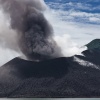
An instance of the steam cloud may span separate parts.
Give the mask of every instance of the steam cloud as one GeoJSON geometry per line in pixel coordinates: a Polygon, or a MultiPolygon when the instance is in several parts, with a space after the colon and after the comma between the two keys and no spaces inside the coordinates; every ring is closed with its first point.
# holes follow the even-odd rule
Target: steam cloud
{"type": "Polygon", "coordinates": [[[22,52],[28,59],[33,60],[42,60],[51,58],[58,57],[62,56],[60,48],[58,47],[56,43],[53,39],[53,31],[52,27],[45,18],[43,14],[42,15],[42,11],[46,9],[46,6],[44,2],[40,0],[0,0],[0,12],[1,16],[3,13],[2,21],[4,22],[0,22],[2,24],[0,28],[2,27],[2,29],[0,29],[0,45],[4,46],[7,48],[13,49],[14,50],[18,52],[22,52]],[[7,27],[5,31],[3,28],[3,27],[7,27]]]}

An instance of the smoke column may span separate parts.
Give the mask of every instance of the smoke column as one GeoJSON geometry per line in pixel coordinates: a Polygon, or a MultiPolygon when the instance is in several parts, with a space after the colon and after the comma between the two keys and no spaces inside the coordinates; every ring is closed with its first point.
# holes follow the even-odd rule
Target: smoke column
{"type": "Polygon", "coordinates": [[[46,8],[44,1],[40,0],[0,0],[0,6],[1,16],[3,13],[3,22],[0,22],[2,28],[5,27],[3,28],[7,27],[6,30],[1,31],[3,29],[0,29],[0,35],[1,35],[0,40],[1,41],[0,45],[5,46],[3,47],[9,48],[15,51],[19,52],[23,54],[28,58],[26,59],[33,60],[41,60],[53,58],[62,56],[60,48],[58,47],[56,43],[53,39],[53,31],[52,27],[45,18],[43,14],[42,13],[46,8]],[[2,25],[1,23],[3,23],[3,27],[2,25]]]}

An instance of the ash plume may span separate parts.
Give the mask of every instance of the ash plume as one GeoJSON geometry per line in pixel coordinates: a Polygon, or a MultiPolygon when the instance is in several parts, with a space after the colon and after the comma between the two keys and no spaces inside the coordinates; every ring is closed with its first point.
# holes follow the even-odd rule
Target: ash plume
{"type": "MultiPolygon", "coordinates": [[[[7,47],[9,48],[17,51],[19,49],[28,59],[32,60],[36,59],[37,60],[41,60],[53,58],[62,56],[60,48],[58,47],[56,43],[53,39],[53,31],[52,27],[49,23],[45,18],[43,14],[42,15],[42,11],[46,9],[46,6],[43,0],[43,3],[42,0],[0,0],[0,9],[2,9],[5,16],[8,16],[10,19],[10,27],[15,33],[17,35],[12,38],[16,41],[14,46],[8,44],[7,47]],[[17,46],[17,50],[16,48],[17,46]]],[[[8,37],[8,39],[10,35],[12,35],[9,31],[8,37]]],[[[7,40],[12,41],[12,40],[7,39],[7,40]]],[[[7,42],[6,39],[5,41],[7,42]]],[[[3,34],[5,34],[4,32],[3,34]]]]}

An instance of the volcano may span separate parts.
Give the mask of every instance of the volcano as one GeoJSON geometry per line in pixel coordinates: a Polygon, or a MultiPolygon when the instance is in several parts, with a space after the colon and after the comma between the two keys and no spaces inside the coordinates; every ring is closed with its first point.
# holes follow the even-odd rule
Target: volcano
{"type": "MultiPolygon", "coordinates": [[[[55,40],[54,37],[55,36],[53,28],[46,18],[45,13],[45,9],[48,9],[44,1],[45,0],[0,0],[0,19],[1,17],[0,24],[0,43],[1,48],[8,49],[17,52],[20,56],[15,57],[0,67],[0,97],[7,98],[41,98],[39,97],[46,98],[57,98],[64,97],[68,98],[79,97],[100,97],[100,53],[99,44],[100,44],[99,40],[93,41],[86,45],[88,49],[84,51],[83,51],[81,55],[76,55],[69,57],[65,57],[65,54],[63,53],[63,48],[60,47],[59,43],[56,42],[59,40],[55,40]]],[[[75,47],[72,51],[77,50],[77,52],[80,48],[75,47]]],[[[73,48],[74,45],[69,42],[70,46],[67,46],[73,48]]],[[[76,21],[80,21],[79,20],[80,17],[75,17],[76,21]]],[[[64,26],[60,22],[60,27],[64,26]]],[[[63,30],[61,27],[61,32],[63,35],[63,30]]],[[[67,42],[62,42],[62,46],[63,45],[67,42]]],[[[79,12],[78,8],[75,9],[79,12]]],[[[59,27],[58,26],[57,30],[59,31],[59,27]]],[[[70,9],[70,4],[68,9],[70,9]]],[[[58,23],[60,21],[57,21],[57,25],[58,23]]],[[[83,9],[83,5],[82,8],[80,11],[83,9]]],[[[86,17],[84,15],[86,21],[86,17]]],[[[78,32],[74,32],[72,33],[76,33],[78,32]]],[[[90,33],[87,35],[91,35],[90,33]]],[[[82,41],[80,37],[79,37],[81,41],[82,41]]],[[[57,38],[60,40],[64,40],[57,38]]],[[[76,24],[75,26],[72,27],[76,27],[76,24]]],[[[67,49],[65,50],[64,51],[67,51],[67,49]]],[[[74,1],[76,0],[71,0],[74,1]]],[[[73,3],[68,3],[71,4],[73,3]]]]}
{"type": "Polygon", "coordinates": [[[53,97],[53,98],[58,97],[100,97],[100,52],[98,48],[91,50],[86,50],[81,53],[84,55],[77,55],[70,57],[61,57],[53,59],[46,60],[38,62],[34,61],[30,61],[24,60],[18,57],[13,59],[4,65],[0,67],[0,97],[12,97],[16,98],[21,97],[33,97],[31,98],[38,97],[44,97],[46,98],[53,97]]]}

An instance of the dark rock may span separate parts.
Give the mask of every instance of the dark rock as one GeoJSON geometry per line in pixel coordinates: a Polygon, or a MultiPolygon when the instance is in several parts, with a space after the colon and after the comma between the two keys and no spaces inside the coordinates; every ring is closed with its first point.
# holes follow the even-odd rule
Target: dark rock
{"type": "Polygon", "coordinates": [[[43,97],[47,98],[52,97],[76,97],[100,97],[100,61],[99,63],[100,56],[100,52],[95,51],[97,50],[91,51],[87,50],[82,53],[86,56],[81,56],[77,55],[72,57],[66,58],[59,58],[47,60],[39,62],[32,61],[28,61],[18,58],[16,58],[12,60],[6,64],[1,67],[0,68],[0,97],[33,97],[31,98],[38,97],[43,97]],[[75,60],[75,57],[83,61],[90,63],[90,65],[83,64],[83,65],[79,62],[75,60]]]}

